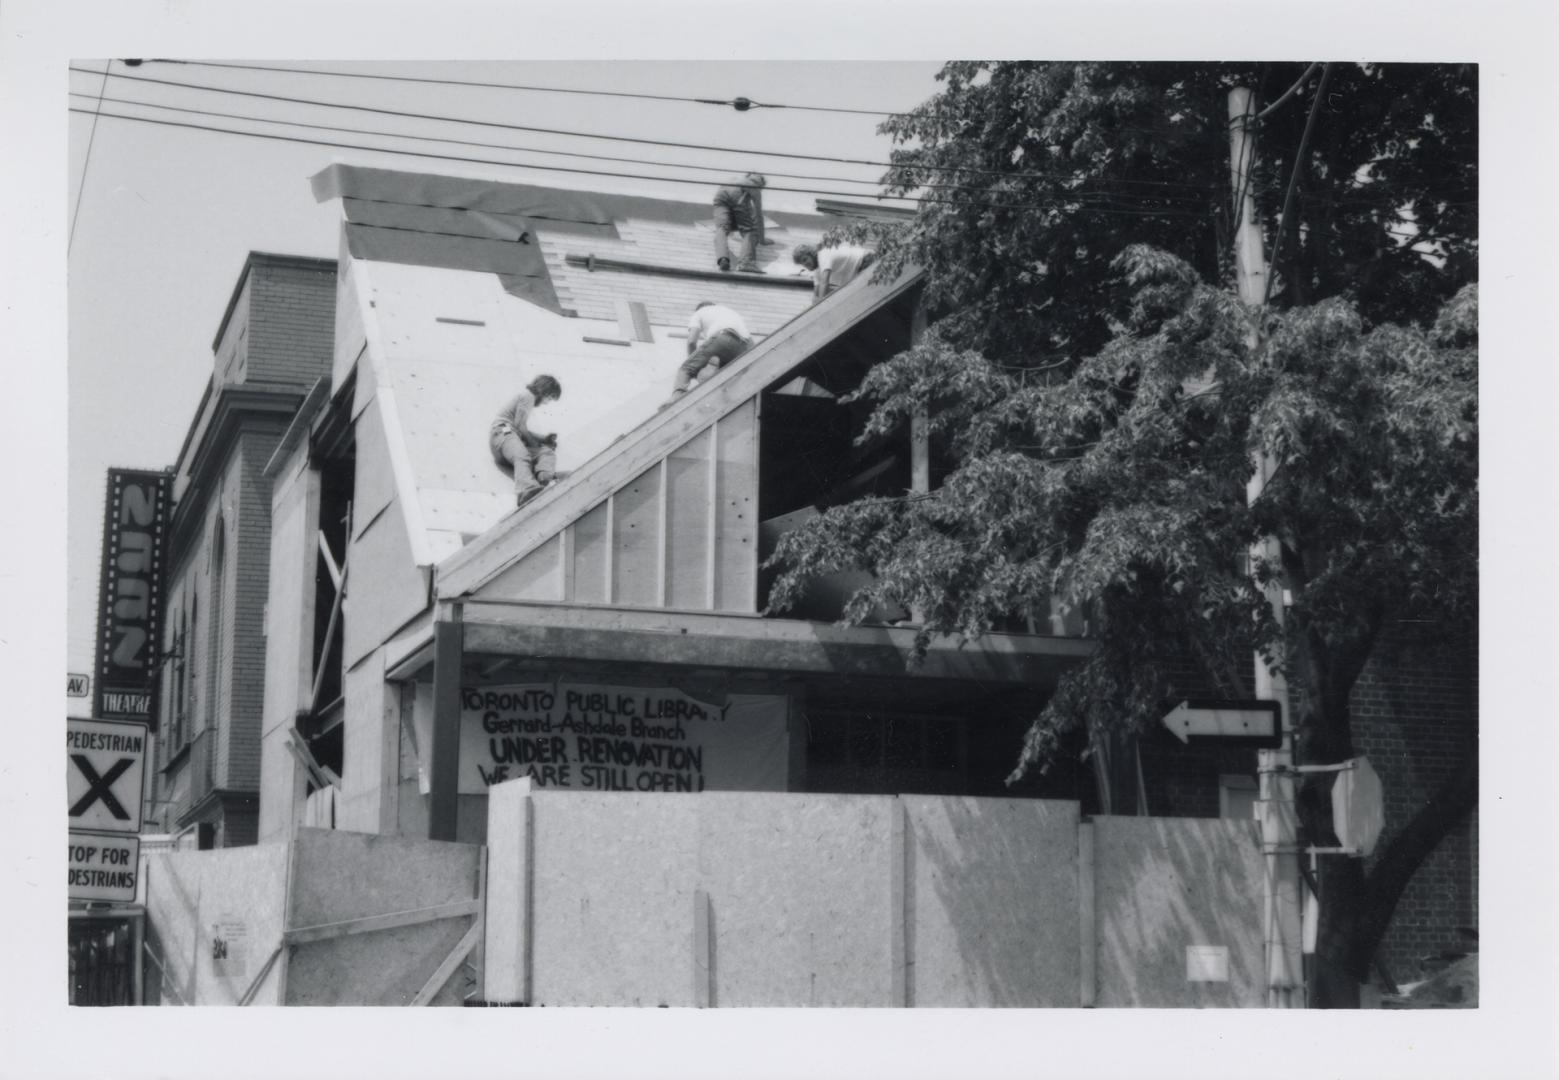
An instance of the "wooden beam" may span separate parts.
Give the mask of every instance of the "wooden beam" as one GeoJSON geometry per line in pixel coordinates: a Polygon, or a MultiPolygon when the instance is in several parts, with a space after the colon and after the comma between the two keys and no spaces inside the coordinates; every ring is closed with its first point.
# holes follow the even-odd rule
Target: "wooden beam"
{"type": "Polygon", "coordinates": [[[447,982],[474,947],[480,934],[481,926],[479,920],[473,919],[472,924],[453,949],[438,966],[428,980],[408,1004],[415,1007],[427,1006],[447,982]]]}
{"type": "Polygon", "coordinates": [[[707,576],[705,607],[712,612],[716,605],[716,586],[718,571],[718,523],[719,519],[718,478],[718,466],[719,448],[718,436],[719,418],[710,423],[708,431],[709,444],[708,461],[707,507],[708,513],[706,541],[707,576]]]}
{"type": "Polygon", "coordinates": [[[604,596],[608,604],[615,600],[615,547],[616,543],[615,526],[615,492],[606,497],[605,541],[604,552],[604,596]]]}
{"type": "Polygon", "coordinates": [[[459,763],[462,666],[464,650],[464,629],[461,619],[461,607],[452,605],[451,618],[436,621],[434,627],[434,708],[430,770],[429,839],[453,841],[456,837],[458,806],[458,769],[459,763]]]}
{"type": "Polygon", "coordinates": [[[910,1004],[908,993],[908,963],[907,886],[906,879],[908,848],[906,812],[902,799],[894,797],[889,807],[890,823],[888,850],[890,865],[888,897],[889,913],[890,992],[887,1004],[891,1007],[905,1007],[910,1004]]]}
{"type": "Polygon", "coordinates": [[[294,945],[327,940],[364,933],[394,929],[454,918],[479,915],[481,910],[481,898],[470,898],[418,909],[410,909],[292,929],[285,932],[283,938],[285,944],[294,945]]]}
{"type": "Polygon", "coordinates": [[[1080,1006],[1086,1008],[1094,1007],[1097,999],[1097,965],[1094,838],[1094,825],[1090,822],[1079,823],[1078,848],[1080,975],[1080,1006]]]}
{"type": "Polygon", "coordinates": [[[664,607],[667,603],[668,571],[667,563],[669,547],[668,531],[669,517],[668,511],[669,499],[669,468],[668,459],[662,458],[659,468],[656,552],[656,606],[664,607]]]}
{"type": "Polygon", "coordinates": [[[463,628],[465,647],[472,654],[514,655],[528,658],[726,668],[774,672],[817,673],[921,679],[969,679],[1051,686],[1063,671],[1092,653],[1095,643],[1080,639],[988,634],[961,647],[954,641],[935,640],[921,663],[913,661],[914,628],[857,627],[740,615],[565,605],[513,604],[468,604],[463,628]]]}
{"type": "Polygon", "coordinates": [[[616,259],[592,255],[565,254],[566,265],[583,267],[591,271],[621,271],[661,276],[720,282],[730,284],[775,286],[794,288],[800,287],[811,288],[813,283],[808,277],[759,274],[734,274],[722,271],[711,271],[616,259]]]}
{"type": "Polygon", "coordinates": [[[528,514],[514,516],[455,552],[437,566],[437,596],[445,600],[466,595],[566,526],[634,477],[771,384],[783,381],[818,351],[850,327],[920,285],[921,271],[910,269],[889,285],[847,289],[798,316],[719,374],[709,386],[686,394],[536,500],[528,514]]]}
{"type": "Polygon", "coordinates": [[[707,1008],[714,1004],[713,972],[712,956],[713,940],[711,928],[711,908],[709,894],[704,889],[695,889],[693,896],[694,916],[692,954],[693,965],[692,970],[694,1007],[707,1008]]]}

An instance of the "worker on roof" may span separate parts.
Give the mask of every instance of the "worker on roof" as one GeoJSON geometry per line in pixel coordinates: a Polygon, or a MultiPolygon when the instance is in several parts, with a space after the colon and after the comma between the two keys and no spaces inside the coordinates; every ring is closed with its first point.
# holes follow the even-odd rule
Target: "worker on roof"
{"type": "Polygon", "coordinates": [[[512,467],[517,508],[525,505],[556,478],[556,434],[542,435],[530,430],[529,419],[533,410],[561,398],[561,385],[553,376],[543,374],[535,377],[524,389],[505,405],[493,421],[490,432],[490,448],[496,462],[502,467],[512,467]]]}
{"type": "Polygon", "coordinates": [[[814,280],[814,304],[845,285],[875,261],[875,252],[857,245],[841,244],[826,246],[820,250],[809,244],[800,244],[793,249],[791,257],[794,262],[813,272],[814,280]]]}
{"type": "Polygon", "coordinates": [[[687,358],[678,369],[670,401],[674,401],[688,390],[691,380],[697,376],[702,381],[712,376],[722,366],[730,363],[747,351],[753,344],[753,339],[740,315],[730,308],[707,301],[698,304],[688,324],[687,358]]]}
{"type": "Polygon", "coordinates": [[[728,180],[718,189],[713,199],[714,219],[714,246],[717,266],[722,271],[732,270],[729,237],[732,232],[741,232],[742,238],[736,271],[762,273],[757,264],[756,246],[771,244],[764,236],[764,217],[762,207],[762,192],[767,180],[762,174],[751,172],[728,180]]]}

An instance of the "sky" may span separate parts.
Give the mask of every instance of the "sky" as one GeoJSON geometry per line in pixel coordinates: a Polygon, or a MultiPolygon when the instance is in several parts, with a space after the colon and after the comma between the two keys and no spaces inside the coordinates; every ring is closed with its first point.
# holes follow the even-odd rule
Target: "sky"
{"type": "MultiPolygon", "coordinates": [[[[630,1059],[639,1075],[845,1075],[948,1076],[1107,1075],[1199,1076],[1242,1075],[1552,1075],[1556,1068],[1551,1023],[1555,960],[1551,763],[1557,759],[1554,535],[1559,534],[1559,393],[1555,170],[1559,12],[1545,0],[1469,4],[1444,0],[1182,2],[1175,0],[703,3],[514,4],[497,0],[278,0],[252,5],[169,0],[5,0],[0,12],[0,350],[7,377],[0,403],[7,513],[0,520],[0,657],[12,713],[0,778],[0,897],[12,928],[0,992],[0,1044],[27,1063],[26,1076],[369,1075],[489,1075],[542,1059],[548,1076],[623,1075],[630,1059]],[[1483,65],[1484,626],[1480,915],[1490,957],[1519,957],[1516,977],[1486,980],[1478,1014],[1399,1016],[1387,1035],[1366,1016],[1280,1025],[1277,1018],[1135,1013],[1127,1025],[1105,1013],[985,1013],[956,1019],[907,1013],[663,1016],[570,1010],[524,1015],[409,1020],[346,1010],[254,1019],[204,1014],[197,1032],[173,1010],[95,1015],[89,1029],[63,1011],[63,853],[58,849],[63,770],[56,765],[60,674],[90,670],[104,468],[172,465],[211,367],[211,342],[248,250],[335,257],[338,208],[313,203],[306,178],[336,156],[331,150],[100,120],[66,114],[69,101],[93,106],[102,72],[104,57],[206,58],[346,68],[348,61],[462,60],[445,77],[895,109],[925,97],[938,59],[975,55],[1165,59],[1238,54],[1257,58],[1476,60],[1483,65]],[[776,58],[844,61],[830,68],[777,65],[776,58]],[[180,1054],[147,1053],[173,1036],[180,1054]]],[[[755,112],[569,95],[495,94],[294,76],[268,92],[380,102],[415,111],[735,146],[878,158],[870,117],[755,112]]],[[[239,86],[253,74],[146,64],[140,75],[239,86]]],[[[539,136],[438,125],[433,134],[553,147],[539,136]]],[[[440,162],[429,169],[525,180],[521,170],[440,162]]],[[[622,191],[605,178],[537,174],[535,182],[622,191]]],[[[590,151],[648,158],[658,150],[597,143],[590,151]]],[[[762,158],[679,157],[781,171],[762,158]]],[[[166,93],[109,79],[106,96],[166,93]]],[[[363,115],[339,123],[388,129],[392,118],[363,115]]],[[[234,98],[222,112],[283,108],[234,98]]],[[[792,161],[796,172],[833,172],[833,166],[792,161]]],[[[498,151],[445,147],[441,152],[499,157],[498,151]]],[[[674,193],[702,201],[705,189],[678,186],[674,193]]]]}
{"type": "MultiPolygon", "coordinates": [[[[877,195],[882,168],[768,156],[755,150],[884,162],[893,144],[875,130],[886,116],[812,111],[799,107],[905,111],[935,93],[936,62],[883,60],[864,62],[400,62],[194,61],[77,60],[69,68],[69,167],[68,392],[67,663],[69,672],[92,671],[105,475],[107,467],[160,468],[174,464],[212,369],[212,341],[249,251],[334,258],[338,255],[340,202],[315,203],[307,178],[334,161],[571,188],[645,194],[707,203],[722,176],[756,169],[770,177],[766,210],[813,210],[814,194],[780,190],[789,186],[865,198],[877,195]],[[483,122],[726,148],[701,150],[499,129],[483,122]],[[602,93],[762,101],[788,107],[738,111],[730,106],[606,96],[602,93]],[[283,137],[263,138],[131,121],[122,115],[283,137]],[[446,86],[447,81],[547,87],[549,91],[446,86]],[[214,66],[228,63],[317,70],[318,75],[214,66]],[[293,121],[280,124],[211,116],[212,112],[293,121]],[[125,104],[131,101],[158,103],[206,115],[125,104]],[[342,144],[405,150],[390,154],[343,148],[342,144]],[[363,132],[432,136],[446,144],[363,132]],[[607,161],[566,156],[570,152],[635,160],[607,161]],[[633,175],[680,177],[682,183],[634,179],[633,175]],[[482,160],[543,165],[544,169],[486,164],[482,160]],[[411,156],[420,149],[446,158],[411,156]],[[360,106],[359,110],[303,102],[360,106]]],[[[68,714],[88,716],[91,699],[67,699],[68,714]]]]}

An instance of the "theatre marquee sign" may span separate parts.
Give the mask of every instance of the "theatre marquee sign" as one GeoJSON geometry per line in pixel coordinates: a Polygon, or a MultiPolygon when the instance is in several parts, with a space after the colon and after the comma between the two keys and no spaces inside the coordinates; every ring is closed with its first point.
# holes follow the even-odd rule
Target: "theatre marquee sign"
{"type": "Polygon", "coordinates": [[[145,722],[155,731],[158,643],[161,630],[159,591],[168,508],[170,478],[167,473],[109,469],[101,566],[93,714],[99,718],[145,722]]]}

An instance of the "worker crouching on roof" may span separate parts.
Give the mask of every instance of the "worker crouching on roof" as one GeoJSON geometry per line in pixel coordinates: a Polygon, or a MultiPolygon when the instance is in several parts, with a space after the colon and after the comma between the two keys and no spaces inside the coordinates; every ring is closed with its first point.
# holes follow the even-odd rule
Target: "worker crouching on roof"
{"type": "Polygon", "coordinates": [[[845,285],[875,261],[875,253],[863,247],[843,244],[825,247],[820,250],[809,244],[801,244],[793,249],[791,257],[794,262],[813,272],[814,280],[814,304],[845,285]]]}
{"type": "Polygon", "coordinates": [[[705,300],[698,305],[688,323],[687,358],[680,367],[675,377],[672,401],[686,392],[693,378],[700,377],[707,367],[712,366],[710,374],[739,357],[751,347],[753,340],[740,315],[732,309],[705,300]]]}
{"type": "Polygon", "coordinates": [[[742,238],[736,270],[746,272],[761,273],[757,264],[756,249],[758,245],[769,243],[764,236],[764,217],[762,207],[762,190],[766,185],[765,177],[757,173],[749,173],[729,180],[719,188],[713,200],[714,220],[714,246],[717,265],[722,272],[732,270],[728,236],[733,232],[741,232],[742,238]]]}
{"type": "Polygon", "coordinates": [[[538,494],[556,477],[556,435],[539,435],[530,429],[528,421],[532,410],[562,397],[560,382],[550,375],[542,374],[533,379],[522,391],[506,404],[493,421],[490,432],[490,449],[498,465],[512,467],[517,508],[524,505],[538,494]]]}

